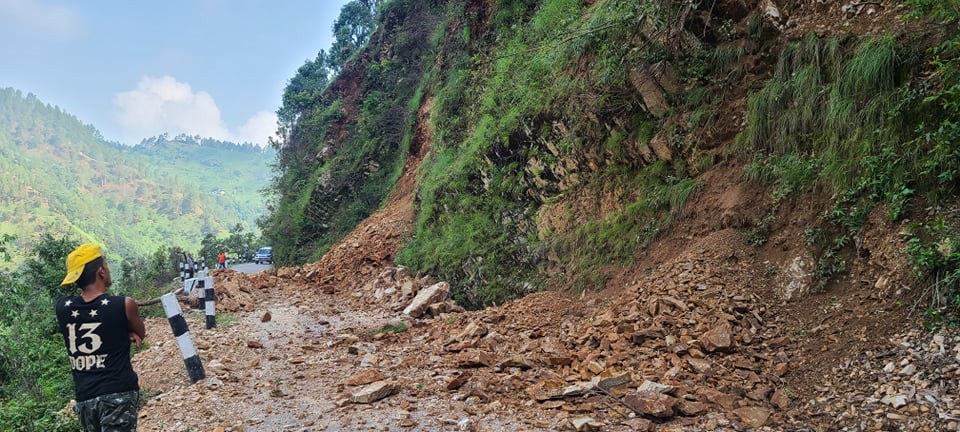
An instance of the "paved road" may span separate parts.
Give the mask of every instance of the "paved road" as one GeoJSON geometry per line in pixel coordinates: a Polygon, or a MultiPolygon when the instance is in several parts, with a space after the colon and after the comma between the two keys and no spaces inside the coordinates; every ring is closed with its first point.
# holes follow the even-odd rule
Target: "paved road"
{"type": "Polygon", "coordinates": [[[235,271],[245,273],[258,273],[266,270],[272,268],[272,265],[260,264],[249,262],[247,263],[242,263],[230,266],[229,268],[235,271]]]}

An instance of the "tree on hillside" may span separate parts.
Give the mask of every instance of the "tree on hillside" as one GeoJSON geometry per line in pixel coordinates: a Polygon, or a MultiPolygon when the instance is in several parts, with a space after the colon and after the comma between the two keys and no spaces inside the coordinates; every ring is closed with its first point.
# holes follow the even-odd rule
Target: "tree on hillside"
{"type": "Polygon", "coordinates": [[[71,250],[77,247],[79,243],[64,236],[56,239],[51,233],[43,233],[40,240],[33,249],[34,255],[26,260],[23,266],[23,278],[27,286],[45,290],[54,299],[73,291],[69,288],[60,287],[65,271],[65,259],[71,250]]]}
{"type": "Polygon", "coordinates": [[[333,27],[335,41],[331,47],[330,54],[328,58],[329,66],[337,73],[354,53],[366,44],[374,27],[374,18],[380,3],[380,0],[353,0],[342,7],[340,14],[333,27]]]}
{"type": "Polygon", "coordinates": [[[296,75],[291,78],[283,92],[281,108],[277,112],[280,124],[291,124],[305,112],[318,102],[320,94],[327,86],[331,72],[328,66],[328,55],[324,50],[320,50],[315,60],[308,60],[298,70],[296,75]]]}
{"type": "Polygon", "coordinates": [[[0,236],[0,260],[9,262],[11,258],[10,253],[8,246],[15,238],[14,236],[5,233],[0,236]]]}

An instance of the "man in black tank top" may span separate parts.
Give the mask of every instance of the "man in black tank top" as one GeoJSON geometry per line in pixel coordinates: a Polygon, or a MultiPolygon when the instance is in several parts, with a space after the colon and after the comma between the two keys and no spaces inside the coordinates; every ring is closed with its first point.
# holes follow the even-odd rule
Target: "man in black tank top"
{"type": "Polygon", "coordinates": [[[80,246],[69,254],[66,261],[67,273],[61,285],[75,284],[83,290],[80,295],[61,298],[56,302],[56,314],[71,365],[77,403],[74,408],[80,419],[85,431],[136,431],[139,399],[138,377],[131,364],[130,355],[131,341],[139,347],[145,335],[145,328],[135,301],[128,297],[107,295],[107,289],[112,285],[112,277],[100,247],[89,242],[80,246]]]}

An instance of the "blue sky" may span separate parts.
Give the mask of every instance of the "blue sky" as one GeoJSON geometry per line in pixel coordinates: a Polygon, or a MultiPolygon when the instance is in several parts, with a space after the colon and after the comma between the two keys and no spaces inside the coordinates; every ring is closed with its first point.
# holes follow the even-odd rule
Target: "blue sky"
{"type": "Polygon", "coordinates": [[[61,109],[96,127],[109,140],[130,144],[161,133],[198,135],[224,140],[264,144],[275,129],[275,111],[279,108],[286,83],[306,60],[315,58],[320,49],[329,49],[332,42],[332,26],[345,0],[164,0],[160,1],[56,0],[0,0],[0,87],[15,87],[61,109]]]}

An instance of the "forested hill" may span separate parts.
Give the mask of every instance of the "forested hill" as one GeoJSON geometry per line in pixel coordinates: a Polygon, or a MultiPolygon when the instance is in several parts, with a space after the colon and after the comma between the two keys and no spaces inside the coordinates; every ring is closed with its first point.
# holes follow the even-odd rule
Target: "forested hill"
{"type": "Polygon", "coordinates": [[[0,172],[4,173],[0,187],[0,233],[16,236],[14,250],[25,250],[41,233],[64,234],[79,240],[99,242],[108,246],[111,252],[125,257],[153,253],[159,246],[179,246],[191,250],[198,249],[205,233],[220,235],[239,224],[251,230],[265,207],[261,191],[268,183],[273,152],[248,144],[243,145],[185,136],[149,138],[134,147],[106,141],[94,126],[84,124],[74,116],[19,90],[0,88],[0,172]]]}

